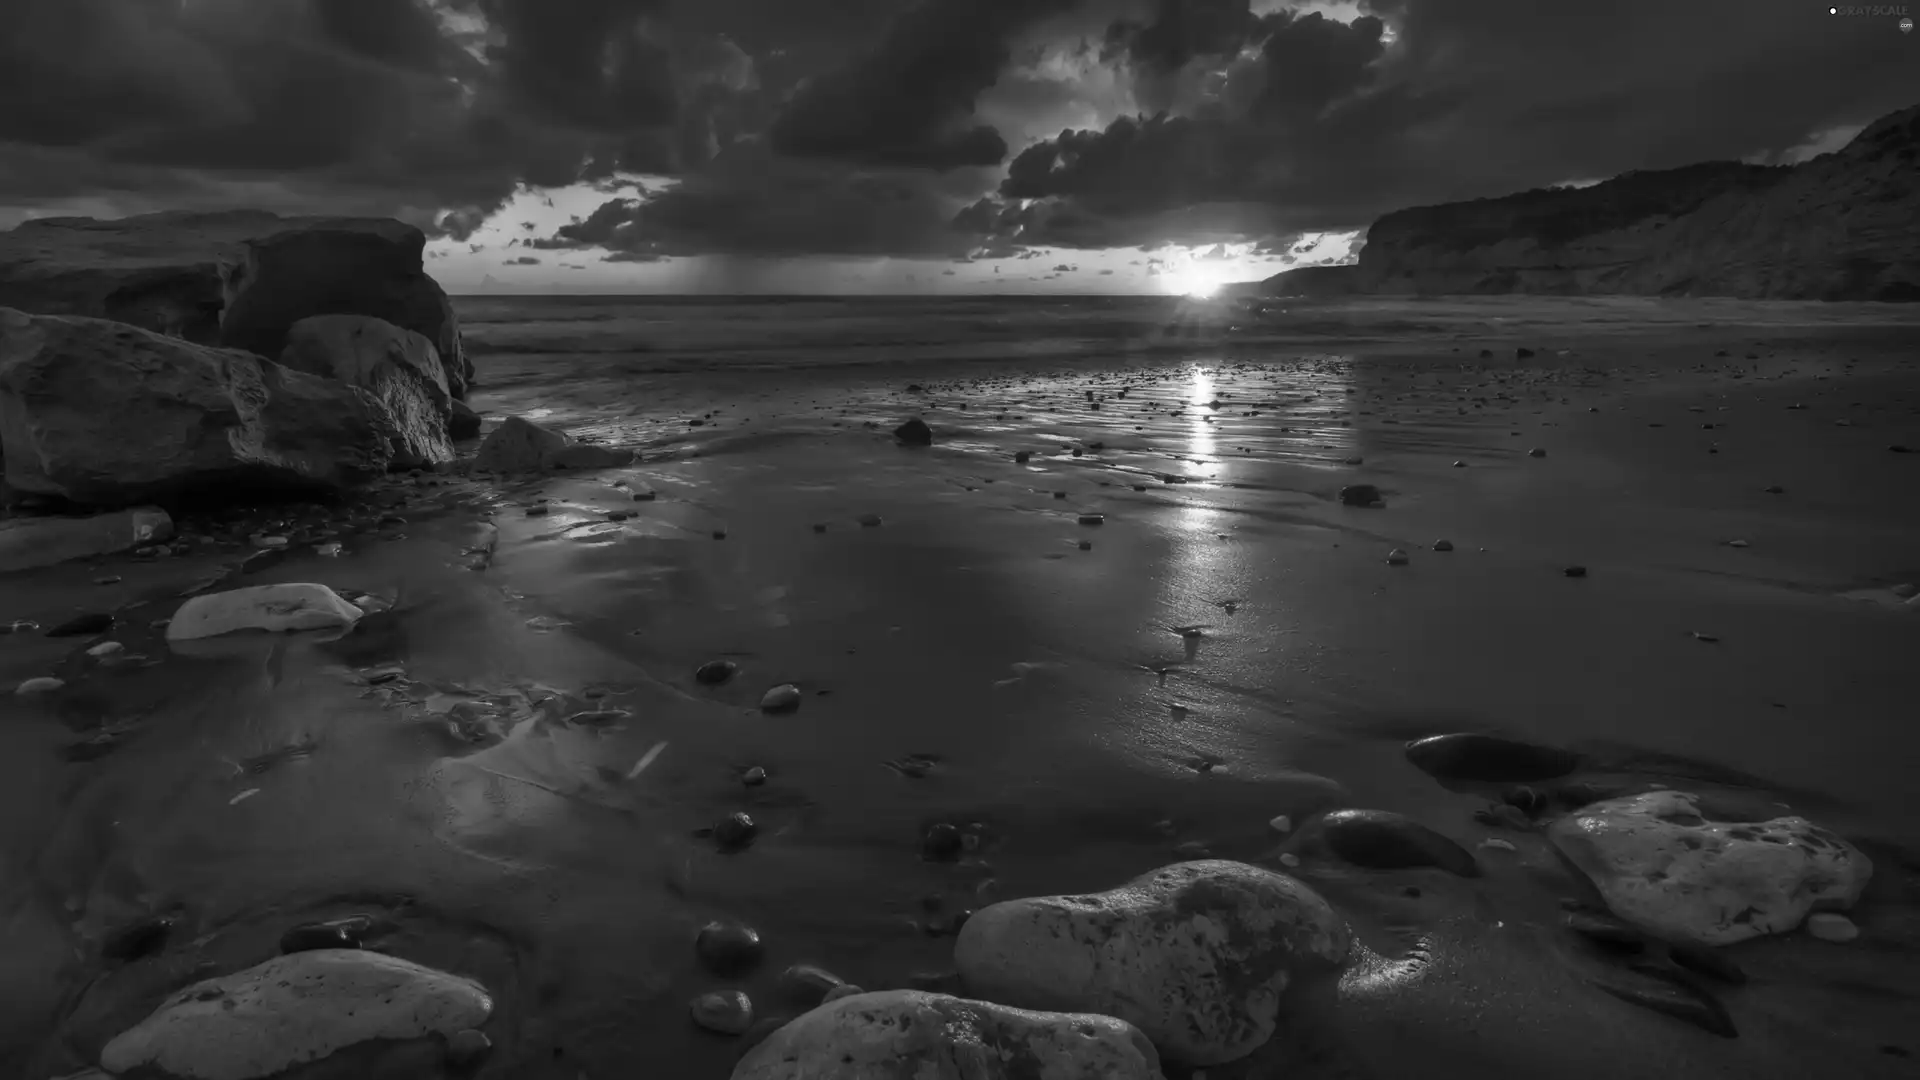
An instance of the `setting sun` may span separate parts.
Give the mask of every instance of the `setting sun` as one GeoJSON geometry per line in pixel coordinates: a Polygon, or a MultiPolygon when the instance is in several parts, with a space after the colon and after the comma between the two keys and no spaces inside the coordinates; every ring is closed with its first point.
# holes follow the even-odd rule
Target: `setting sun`
{"type": "Polygon", "coordinates": [[[1190,261],[1168,274],[1170,288],[1175,294],[1197,299],[1210,298],[1218,292],[1225,282],[1218,268],[1190,261]]]}

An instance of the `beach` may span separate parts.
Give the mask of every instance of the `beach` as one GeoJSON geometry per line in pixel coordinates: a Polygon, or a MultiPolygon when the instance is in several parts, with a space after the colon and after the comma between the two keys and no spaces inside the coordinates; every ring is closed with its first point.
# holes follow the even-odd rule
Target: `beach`
{"type": "Polygon", "coordinates": [[[73,1072],[189,975],[250,965],[290,924],[364,912],[386,923],[392,952],[482,980],[496,1001],[485,1077],[724,1079],[741,1047],[689,1023],[686,1002],[709,989],[744,988],[763,1017],[793,1016],[782,969],[812,963],[864,988],[953,988],[953,932],[967,913],[1008,897],[1098,891],[1182,858],[1271,862],[1294,823],[1340,807],[1394,810],[1473,849],[1484,874],[1357,869],[1309,856],[1292,864],[1381,956],[1432,953],[1425,978],[1347,985],[1341,1005],[1305,1002],[1272,1046],[1205,1077],[1703,1077],[1912,1076],[1920,982],[1920,798],[1912,782],[1920,610],[1900,590],[1920,576],[1920,312],[1894,305],[1525,297],[1206,303],[1171,298],[751,300],[456,297],[477,379],[469,404],[491,422],[517,415],[641,454],[633,466],[513,479],[455,470],[395,476],[353,509],[275,506],[180,526],[207,542],[175,558],[108,557],[5,578],[0,623],[109,612],[128,661],[89,656],[99,637],[0,636],[4,681],[60,674],[60,696],[0,699],[6,970],[0,978],[0,1073],[37,1080],[73,1072]],[[1568,871],[1540,833],[1476,821],[1489,790],[1439,783],[1406,761],[1407,740],[1470,730],[1582,751],[1591,777],[1671,787],[1820,822],[1875,860],[1850,944],[1779,934],[1726,948],[1750,980],[1720,995],[1741,1036],[1720,1039],[1595,988],[1596,959],[1560,927],[1568,871]],[[207,580],[315,583],[381,600],[351,635],[244,637],[181,656],[153,627],[207,580]],[[739,979],[703,971],[691,943],[717,917],[757,928],[767,959],[739,979]],[[106,956],[117,931],[162,914],[174,945],[137,964],[106,956]],[[959,859],[926,858],[924,836],[946,823],[970,838],[959,859]],[[752,815],[751,843],[720,845],[711,830],[736,811],[752,815]],[[261,529],[307,540],[263,560],[243,540],[261,529]],[[931,446],[903,445],[893,428],[916,416],[933,430],[931,446]],[[794,685],[798,708],[762,711],[763,693],[794,685]],[[1375,484],[1382,506],[1343,504],[1343,487],[1375,484]],[[717,686],[694,676],[714,659],[736,665],[717,686]]]}

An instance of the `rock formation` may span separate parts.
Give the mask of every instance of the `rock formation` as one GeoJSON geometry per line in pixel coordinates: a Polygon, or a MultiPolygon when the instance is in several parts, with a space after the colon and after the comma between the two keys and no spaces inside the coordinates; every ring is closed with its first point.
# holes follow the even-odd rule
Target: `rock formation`
{"type": "Polygon", "coordinates": [[[423,270],[424,234],[418,229],[390,219],[288,218],[256,210],[213,213],[169,212],[118,219],[48,218],[31,220],[0,236],[0,305],[38,314],[82,315],[124,322],[197,343],[239,346],[271,358],[278,356],[287,330],[302,317],[320,314],[369,314],[422,334],[436,346],[453,396],[464,397],[473,369],[463,350],[456,319],[444,293],[423,270]]]}
{"type": "Polygon", "coordinates": [[[1712,162],[1665,170],[1631,172],[1589,187],[1536,190],[1507,196],[1396,211],[1373,223],[1356,266],[1294,269],[1238,291],[1259,295],[1436,294],[1609,294],[1920,302],[1920,182],[1920,106],[1887,115],[1865,129],[1843,149],[1791,167],[1712,162]]]}
{"type": "Polygon", "coordinates": [[[304,318],[290,327],[278,359],[283,367],[341,381],[366,390],[383,403],[392,415],[396,434],[393,465],[397,468],[423,468],[445,463],[454,457],[449,432],[453,402],[436,348],[426,337],[374,317],[359,315],[323,315],[304,318]]]}
{"type": "Polygon", "coordinates": [[[340,489],[381,476],[390,465],[395,434],[388,410],[370,393],[337,381],[287,369],[247,352],[198,345],[122,323],[90,318],[30,315],[0,308],[0,452],[7,482],[13,489],[95,505],[122,505],[255,490],[340,489]]]}

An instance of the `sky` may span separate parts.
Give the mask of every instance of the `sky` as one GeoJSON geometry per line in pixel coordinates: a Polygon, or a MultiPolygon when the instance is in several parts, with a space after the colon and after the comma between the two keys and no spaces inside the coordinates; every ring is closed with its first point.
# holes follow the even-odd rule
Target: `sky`
{"type": "Polygon", "coordinates": [[[1920,102],[1920,35],[1898,33],[1896,15],[1848,17],[1799,0],[491,0],[0,0],[0,229],[34,216],[242,207],[402,217],[429,231],[429,269],[452,293],[1189,292],[1352,256],[1368,223],[1389,211],[1721,158],[1788,163],[1838,146],[1874,117],[1920,102]]]}

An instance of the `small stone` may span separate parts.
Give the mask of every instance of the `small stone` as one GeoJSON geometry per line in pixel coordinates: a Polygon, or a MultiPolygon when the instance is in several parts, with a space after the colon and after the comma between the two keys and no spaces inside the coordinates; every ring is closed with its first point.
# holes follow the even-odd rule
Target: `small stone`
{"type": "Polygon", "coordinates": [[[550,508],[544,504],[538,504],[529,506],[525,509],[525,516],[532,517],[547,516],[550,512],[550,508]]]}
{"type": "Polygon", "coordinates": [[[1291,868],[1296,868],[1301,865],[1301,861],[1298,856],[1290,852],[1283,852],[1278,857],[1278,861],[1284,866],[1291,868]]]}
{"type": "Polygon", "coordinates": [[[704,663],[697,668],[695,674],[696,681],[703,685],[720,685],[730,680],[737,671],[738,665],[731,660],[715,659],[704,663]]]}
{"type": "Polygon", "coordinates": [[[1269,820],[1268,825],[1273,831],[1284,834],[1292,831],[1293,825],[1291,818],[1287,815],[1279,815],[1269,820]]]}
{"type": "Polygon", "coordinates": [[[1782,486],[1778,485],[1770,485],[1764,489],[1764,492],[1770,494],[1784,494],[1786,489],[1782,486]]]}
{"type": "Polygon", "coordinates": [[[903,444],[917,446],[930,446],[933,441],[933,432],[925,422],[918,418],[911,418],[894,429],[893,434],[903,444]]]}
{"type": "Polygon", "coordinates": [[[791,712],[798,708],[802,699],[801,690],[792,684],[781,684],[766,691],[760,703],[760,708],[766,712],[791,712]]]}
{"type": "Polygon", "coordinates": [[[785,969],[779,977],[778,984],[782,994],[804,1007],[811,1008],[820,1004],[826,995],[836,988],[848,984],[837,976],[822,968],[811,964],[796,964],[785,969]]]}
{"type": "Polygon", "coordinates": [[[335,541],[316,545],[314,549],[317,554],[323,557],[337,557],[342,554],[343,546],[340,542],[335,541]]]}
{"type": "Polygon", "coordinates": [[[960,829],[948,823],[937,823],[928,828],[923,838],[922,853],[926,858],[938,861],[948,861],[958,857],[963,847],[964,842],[960,829]]]}
{"type": "Polygon", "coordinates": [[[124,580],[120,575],[105,575],[94,579],[94,584],[102,586],[107,586],[120,583],[124,580]]]}
{"type": "Polygon", "coordinates": [[[750,998],[742,990],[712,991],[694,998],[690,1004],[690,1011],[693,1021],[703,1028],[721,1034],[738,1036],[745,1033],[753,1024],[753,1006],[750,998]]]}
{"type": "Polygon", "coordinates": [[[1434,542],[1431,549],[1436,552],[1450,552],[1456,549],[1454,545],[1450,540],[1442,539],[1434,542]]]}
{"type": "Polygon", "coordinates": [[[747,786],[758,786],[765,783],[768,775],[766,770],[759,766],[752,766],[743,772],[741,779],[743,784],[747,786]]]}
{"type": "Polygon", "coordinates": [[[1471,853],[1450,838],[1404,816],[1386,810],[1339,810],[1323,816],[1316,824],[1318,838],[1332,854],[1353,865],[1376,869],[1396,869],[1431,866],[1465,877],[1480,877],[1480,869],[1471,853]]]}
{"type": "Polygon", "coordinates": [[[716,529],[711,532],[712,539],[719,540],[723,540],[727,538],[728,534],[726,530],[722,529],[716,529]]]}
{"type": "Polygon", "coordinates": [[[1843,943],[1852,941],[1859,937],[1860,932],[1856,924],[1842,914],[1829,912],[1818,912],[1808,916],[1804,926],[1810,935],[1820,940],[1837,943],[1843,943]]]}
{"type": "Polygon", "coordinates": [[[1081,540],[1077,542],[1077,550],[1086,551],[1090,551],[1093,546],[1091,541],[1087,540],[1081,540]]]}
{"type": "Polygon", "coordinates": [[[17,686],[15,693],[22,696],[28,696],[58,691],[66,686],[65,681],[54,677],[37,677],[25,680],[17,686]]]}
{"type": "Polygon", "coordinates": [[[1479,842],[1478,847],[1511,852],[1517,851],[1517,847],[1510,841],[1500,838],[1490,838],[1479,842]]]}
{"type": "Polygon", "coordinates": [[[1031,457],[1030,451],[1017,451],[1014,456],[1015,463],[1027,463],[1031,457]]]}
{"type": "Polygon", "coordinates": [[[1542,448],[1536,448],[1528,450],[1528,456],[1532,458],[1544,458],[1547,452],[1542,448]]]}
{"type": "Polygon", "coordinates": [[[878,514],[869,512],[861,514],[856,518],[857,523],[863,527],[879,527],[883,522],[882,517],[878,514]]]}
{"type": "Polygon", "coordinates": [[[1463,460],[1456,460],[1452,462],[1451,467],[1456,468],[1463,468],[1467,467],[1467,462],[1463,460]]]}
{"type": "Polygon", "coordinates": [[[1344,505],[1356,507],[1376,507],[1384,505],[1382,494],[1376,486],[1371,484],[1355,484],[1342,487],[1339,493],[1339,500],[1344,505]]]}
{"type": "Polygon", "coordinates": [[[1725,542],[1726,546],[1734,548],[1746,548],[1750,546],[1749,542],[1743,539],[1732,539],[1725,542]]]}
{"type": "Polygon", "coordinates": [[[1077,523],[1081,525],[1092,526],[1102,525],[1104,522],[1104,515],[1097,513],[1084,513],[1077,516],[1077,523]]]}
{"type": "Polygon", "coordinates": [[[261,535],[252,537],[250,541],[251,546],[257,549],[266,550],[286,548],[289,544],[289,538],[281,535],[261,535]]]}
{"type": "Polygon", "coordinates": [[[743,973],[758,964],[764,955],[764,945],[757,931],[743,923],[726,920],[713,920],[704,925],[696,936],[696,956],[715,974],[729,977],[743,973]]]}
{"type": "Polygon", "coordinates": [[[1584,578],[1588,576],[1588,571],[1585,566],[1575,565],[1564,567],[1563,573],[1565,577],[1572,578],[1584,578]]]}
{"type": "Polygon", "coordinates": [[[1519,810],[1530,818],[1539,816],[1545,812],[1548,806],[1547,797],[1537,789],[1522,785],[1506,790],[1501,796],[1503,803],[1519,810]]]}
{"type": "Polygon", "coordinates": [[[1391,550],[1386,557],[1386,561],[1389,565],[1402,566],[1407,565],[1410,560],[1408,553],[1403,549],[1396,548],[1391,550]]]}
{"type": "Polygon", "coordinates": [[[737,851],[749,846],[757,835],[758,827],[750,815],[744,812],[734,812],[721,820],[712,829],[712,837],[722,850],[737,851]]]}
{"type": "Polygon", "coordinates": [[[469,1028],[457,1032],[448,1039],[446,1053],[448,1060],[458,1065],[464,1065],[477,1061],[488,1054],[492,1048],[492,1042],[486,1034],[476,1029],[469,1028]]]}
{"type": "Polygon", "coordinates": [[[83,636],[92,636],[110,631],[115,624],[115,617],[110,613],[88,613],[72,617],[46,630],[45,636],[55,638],[83,636]]]}
{"type": "Polygon", "coordinates": [[[123,644],[117,641],[104,641],[86,650],[88,655],[97,659],[103,659],[115,656],[124,652],[125,648],[123,644]]]}

